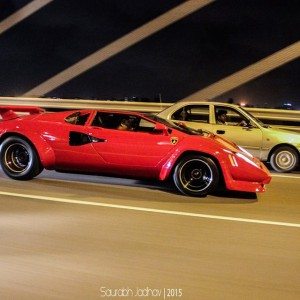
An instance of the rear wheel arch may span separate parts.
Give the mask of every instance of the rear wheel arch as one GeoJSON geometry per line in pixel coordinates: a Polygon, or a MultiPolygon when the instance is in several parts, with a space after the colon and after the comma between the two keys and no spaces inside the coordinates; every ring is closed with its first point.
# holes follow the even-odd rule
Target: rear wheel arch
{"type": "Polygon", "coordinates": [[[55,157],[54,153],[52,149],[49,145],[42,137],[36,136],[32,136],[29,138],[26,136],[20,133],[16,132],[8,132],[4,134],[3,134],[0,139],[0,146],[2,145],[3,141],[10,137],[18,137],[26,141],[36,152],[38,156],[40,162],[42,166],[48,169],[54,168],[53,167],[55,163],[55,157]]]}
{"type": "Polygon", "coordinates": [[[0,145],[8,138],[12,137],[16,137],[20,138],[24,140],[28,143],[34,148],[38,155],[39,153],[39,152],[35,145],[32,143],[30,139],[29,139],[25,136],[19,133],[9,132],[11,133],[5,133],[5,134],[1,136],[0,141],[0,145]]]}
{"type": "Polygon", "coordinates": [[[19,135],[13,135],[5,137],[1,144],[0,162],[3,170],[5,174],[11,178],[19,180],[26,180],[31,179],[41,173],[43,167],[40,161],[39,156],[35,147],[30,142],[19,135]]]}

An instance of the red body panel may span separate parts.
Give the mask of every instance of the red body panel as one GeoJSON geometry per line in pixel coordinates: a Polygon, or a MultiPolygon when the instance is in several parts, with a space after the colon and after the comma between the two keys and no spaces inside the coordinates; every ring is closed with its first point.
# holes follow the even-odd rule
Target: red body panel
{"type": "MultiPolygon", "coordinates": [[[[157,132],[122,131],[111,128],[102,128],[92,123],[96,115],[97,110],[86,110],[79,113],[87,116],[84,124],[72,124],[64,120],[74,112],[69,111],[56,113],[43,113],[36,115],[23,116],[13,119],[0,121],[0,136],[1,142],[7,135],[21,135],[31,142],[36,148],[43,166],[47,169],[52,169],[79,172],[109,174],[127,177],[146,178],[152,178],[163,180],[168,179],[179,158],[189,152],[198,153],[211,157],[219,167],[223,175],[226,187],[231,190],[254,192],[264,191],[264,185],[270,182],[271,177],[267,169],[257,160],[244,153],[233,144],[225,140],[210,134],[198,135],[191,135],[173,128],[169,128],[163,124],[154,121],[141,114],[131,112],[127,114],[141,118],[146,122],[152,122],[154,126],[158,126],[165,129],[157,132]]],[[[111,112],[116,115],[120,114],[124,115],[126,112],[111,112]]]]}

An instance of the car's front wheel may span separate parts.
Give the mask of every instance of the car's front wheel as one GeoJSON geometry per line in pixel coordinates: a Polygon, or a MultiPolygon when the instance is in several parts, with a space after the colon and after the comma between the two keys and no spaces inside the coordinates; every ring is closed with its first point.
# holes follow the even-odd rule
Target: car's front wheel
{"type": "Polygon", "coordinates": [[[219,180],[219,172],[217,167],[213,160],[207,157],[198,155],[192,155],[183,158],[176,166],[174,170],[173,177],[174,184],[181,193],[191,196],[203,197],[215,190],[218,184],[219,180]]]}
{"type": "Polygon", "coordinates": [[[283,146],[278,148],[271,154],[270,161],[271,166],[275,171],[284,173],[285,172],[290,172],[294,170],[297,166],[298,165],[299,157],[297,153],[293,148],[287,146],[283,146]]]}
{"type": "Polygon", "coordinates": [[[43,169],[36,151],[27,141],[19,137],[16,136],[12,136],[5,139],[2,143],[0,149],[0,158],[1,166],[6,175],[13,179],[22,180],[26,180],[31,179],[39,174],[43,169]]]}

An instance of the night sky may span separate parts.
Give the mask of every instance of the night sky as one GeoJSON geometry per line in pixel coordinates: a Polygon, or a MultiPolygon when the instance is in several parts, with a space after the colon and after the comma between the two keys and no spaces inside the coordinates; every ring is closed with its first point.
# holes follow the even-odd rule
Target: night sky
{"type": "MultiPolygon", "coordinates": [[[[298,41],[300,37],[299,1],[229,0],[218,0],[151,36],[43,96],[50,97],[96,99],[122,99],[133,96],[153,100],[160,94],[163,102],[175,102],[241,69],[298,41]]],[[[67,0],[55,0],[17,25],[0,35],[0,96],[19,96],[77,62],[85,57],[183,2],[175,0],[87,0],[83,1],[67,0]]],[[[289,101],[300,110],[300,58],[289,63],[216,98],[225,101],[229,98],[259,106],[275,107],[289,101]]],[[[0,22],[31,1],[22,0],[0,0],[0,22]]]]}

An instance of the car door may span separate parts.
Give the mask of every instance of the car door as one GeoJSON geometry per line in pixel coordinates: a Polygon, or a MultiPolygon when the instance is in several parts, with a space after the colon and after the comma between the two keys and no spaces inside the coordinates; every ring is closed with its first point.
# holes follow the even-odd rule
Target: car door
{"type": "Polygon", "coordinates": [[[210,130],[213,128],[212,127],[209,121],[210,111],[211,110],[210,105],[206,104],[187,104],[182,106],[171,115],[170,117],[171,121],[184,122],[186,126],[196,129],[210,130]]]}
{"type": "Polygon", "coordinates": [[[93,143],[92,146],[106,163],[106,172],[120,172],[120,174],[133,175],[143,175],[143,177],[153,177],[157,166],[175,146],[171,136],[167,132],[167,130],[155,131],[155,123],[149,121],[142,118],[138,120],[139,124],[135,130],[126,131],[113,128],[106,128],[99,126],[90,126],[88,129],[88,134],[102,141],[93,143]]]}
{"type": "Polygon", "coordinates": [[[261,154],[262,140],[262,133],[261,129],[243,114],[236,109],[232,107],[224,106],[220,105],[216,105],[214,109],[215,114],[210,116],[212,116],[211,123],[215,123],[213,126],[213,132],[225,138],[234,142],[247,150],[255,156],[259,158],[261,154]],[[227,119],[226,124],[218,124],[216,117],[218,110],[227,111],[227,119]],[[241,125],[244,124],[244,126],[241,125]]]}
{"type": "Polygon", "coordinates": [[[197,129],[208,130],[236,143],[240,146],[246,149],[256,157],[261,157],[262,137],[262,132],[260,128],[243,114],[230,106],[209,104],[202,103],[198,104],[188,104],[182,106],[171,115],[171,119],[175,121],[182,121],[189,127],[197,129]],[[229,119],[225,124],[218,124],[216,121],[216,113],[220,110],[225,110],[229,119]],[[238,126],[238,123],[244,119],[251,125],[246,127],[238,126]]]}
{"type": "Polygon", "coordinates": [[[92,146],[92,142],[87,134],[86,127],[85,125],[88,121],[91,115],[91,111],[78,112],[68,115],[63,124],[54,122],[50,126],[46,123],[40,125],[46,127],[42,130],[41,128],[42,135],[51,147],[55,155],[55,168],[58,170],[79,171],[92,172],[102,167],[105,163],[92,146]]]}

